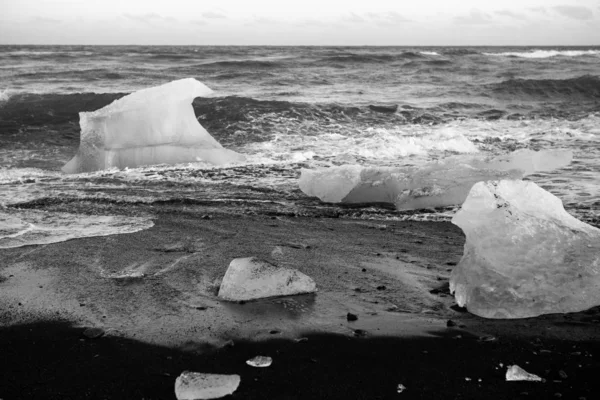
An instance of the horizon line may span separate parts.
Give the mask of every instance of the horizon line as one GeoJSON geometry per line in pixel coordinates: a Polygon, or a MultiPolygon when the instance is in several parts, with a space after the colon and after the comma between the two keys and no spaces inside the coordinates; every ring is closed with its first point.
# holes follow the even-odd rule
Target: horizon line
{"type": "Polygon", "coordinates": [[[424,45],[422,44],[391,44],[387,45],[367,44],[139,44],[135,43],[117,44],[96,44],[74,43],[63,44],[33,43],[0,43],[0,46],[150,46],[156,47],[159,46],[169,46],[190,47],[194,46],[201,47],[231,47],[235,46],[240,47],[600,47],[600,44],[550,44],[481,44],[459,44],[461,45],[445,44],[424,45]]]}

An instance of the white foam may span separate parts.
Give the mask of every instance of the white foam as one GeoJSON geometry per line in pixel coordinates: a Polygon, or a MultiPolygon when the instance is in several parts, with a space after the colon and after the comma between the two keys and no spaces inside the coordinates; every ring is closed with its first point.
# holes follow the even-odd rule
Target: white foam
{"type": "Polygon", "coordinates": [[[277,161],[290,161],[290,154],[297,161],[313,158],[350,159],[368,159],[370,163],[391,162],[395,163],[400,158],[411,156],[423,156],[423,158],[447,152],[460,153],[475,153],[479,151],[476,145],[465,136],[460,130],[450,126],[439,126],[431,127],[419,125],[407,125],[409,126],[382,128],[350,129],[339,126],[331,126],[329,132],[323,132],[317,136],[291,133],[277,135],[270,141],[250,143],[244,147],[244,153],[252,154],[260,159],[271,159],[277,161]]]}
{"type": "Polygon", "coordinates": [[[2,209],[0,213],[0,248],[11,248],[29,245],[35,245],[55,243],[77,238],[100,236],[106,236],[116,234],[132,233],[152,227],[153,223],[151,218],[119,216],[102,216],[61,213],[52,213],[34,210],[22,210],[2,209]]]}
{"type": "Polygon", "coordinates": [[[526,52],[513,52],[491,53],[482,53],[489,56],[511,56],[525,58],[546,58],[559,56],[572,57],[587,56],[600,55],[600,50],[534,50],[526,52]]]}
{"type": "Polygon", "coordinates": [[[17,91],[10,89],[6,88],[8,89],[0,89],[0,102],[5,102],[9,100],[12,95],[17,91]]]}
{"type": "Polygon", "coordinates": [[[421,51],[418,53],[425,55],[439,56],[440,54],[436,52],[432,51],[421,51]]]}

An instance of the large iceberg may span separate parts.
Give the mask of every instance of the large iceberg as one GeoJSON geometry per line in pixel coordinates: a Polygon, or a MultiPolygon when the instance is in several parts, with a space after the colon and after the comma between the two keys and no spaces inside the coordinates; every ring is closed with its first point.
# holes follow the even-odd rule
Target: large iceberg
{"type": "Polygon", "coordinates": [[[551,313],[578,312],[600,304],[600,230],[576,219],[564,210],[561,200],[532,182],[503,180],[499,181],[480,182],[474,185],[462,207],[451,221],[464,231],[466,238],[463,257],[451,274],[450,287],[459,306],[466,306],[471,313],[488,318],[525,318],[551,313]]]}
{"type": "Polygon", "coordinates": [[[81,139],[77,154],[61,169],[67,173],[74,173],[94,171],[114,167],[121,168],[164,163],[170,164],[201,161],[219,165],[240,161],[244,156],[224,148],[198,123],[191,104],[194,98],[212,93],[211,89],[191,77],[171,82],[164,85],[138,91],[115,101],[104,108],[91,112],[80,112],[81,139]]]}
{"type": "Polygon", "coordinates": [[[536,152],[528,149],[522,149],[509,154],[488,160],[474,157],[450,157],[441,161],[429,163],[420,167],[364,167],[357,165],[348,165],[317,170],[302,169],[299,184],[300,188],[305,194],[317,197],[325,202],[338,203],[391,203],[401,210],[448,206],[460,204],[465,200],[472,186],[478,181],[506,179],[519,179],[538,171],[549,171],[567,166],[571,161],[573,156],[571,150],[548,150],[536,152]]]}

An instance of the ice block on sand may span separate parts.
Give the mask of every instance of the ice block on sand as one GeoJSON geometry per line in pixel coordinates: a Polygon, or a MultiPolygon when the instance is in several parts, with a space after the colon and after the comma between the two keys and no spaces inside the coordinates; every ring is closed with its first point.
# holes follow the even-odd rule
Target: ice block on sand
{"type": "Polygon", "coordinates": [[[209,374],[185,371],[176,379],[175,386],[175,393],[177,400],[190,400],[213,399],[224,397],[233,393],[237,390],[241,380],[240,375],[231,375],[209,374]]]}
{"type": "Polygon", "coordinates": [[[80,112],[81,137],[78,152],[62,169],[65,173],[74,173],[94,171],[113,167],[121,168],[164,163],[170,164],[201,161],[218,165],[241,161],[244,156],[224,148],[198,123],[191,104],[194,98],[211,94],[211,90],[203,84],[192,78],[170,82],[164,85],[138,91],[115,101],[104,108],[91,112],[80,112]]]}
{"type": "Polygon", "coordinates": [[[524,149],[506,155],[487,160],[479,158],[458,156],[426,164],[420,167],[399,168],[391,167],[364,167],[356,165],[347,165],[317,170],[302,169],[299,184],[301,191],[310,196],[315,196],[324,202],[339,203],[391,203],[401,210],[449,206],[461,204],[466,198],[472,186],[478,181],[509,179],[518,179],[539,171],[549,171],[569,165],[573,157],[571,150],[546,150],[537,152],[524,149]]]}
{"type": "Polygon", "coordinates": [[[564,210],[561,200],[532,182],[503,180],[478,183],[474,185],[462,207],[451,221],[462,229],[466,236],[463,258],[451,273],[450,288],[459,306],[465,306],[472,313],[485,318],[527,318],[552,313],[578,312],[600,304],[600,230],[574,218],[564,210]]]}
{"type": "Polygon", "coordinates": [[[232,301],[244,301],[270,297],[283,296],[315,292],[316,284],[310,277],[294,269],[277,267],[265,261],[250,256],[250,258],[237,258],[232,261],[223,278],[218,295],[222,299],[232,301]]]}

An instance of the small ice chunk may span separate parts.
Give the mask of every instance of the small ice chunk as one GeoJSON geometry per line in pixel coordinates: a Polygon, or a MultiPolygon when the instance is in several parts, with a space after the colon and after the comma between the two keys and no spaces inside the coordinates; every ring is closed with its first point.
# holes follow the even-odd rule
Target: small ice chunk
{"type": "Polygon", "coordinates": [[[246,361],[247,364],[254,367],[260,367],[264,368],[265,367],[269,367],[272,363],[272,359],[271,357],[263,356],[257,356],[253,358],[246,361]]]}
{"type": "Polygon", "coordinates": [[[523,369],[517,365],[507,366],[506,381],[534,381],[541,382],[542,378],[534,374],[528,372],[523,369]]]}
{"type": "Polygon", "coordinates": [[[460,204],[465,200],[472,186],[479,181],[507,179],[518,179],[539,171],[548,171],[566,166],[572,161],[572,150],[546,150],[538,152],[523,149],[489,160],[476,157],[452,157],[436,162],[429,163],[419,167],[402,168],[384,167],[364,167],[357,165],[347,165],[316,170],[302,169],[299,184],[300,189],[307,195],[317,197],[324,202],[337,203],[392,203],[400,210],[450,206],[460,204]]]}
{"type": "Polygon", "coordinates": [[[100,170],[114,167],[122,168],[164,163],[170,164],[201,161],[218,165],[242,161],[244,156],[224,148],[198,123],[191,103],[194,98],[209,95],[213,91],[193,78],[174,81],[160,86],[138,91],[115,101],[104,108],[91,112],[80,112],[81,141],[77,154],[61,169],[67,173],[76,173],[100,170]]]}
{"type": "Polygon", "coordinates": [[[229,375],[209,374],[185,371],[176,379],[175,386],[175,395],[178,400],[189,400],[212,399],[220,398],[231,394],[237,390],[241,380],[240,375],[229,375]]]}
{"type": "Polygon", "coordinates": [[[578,312],[600,304],[600,230],[576,219],[564,210],[561,200],[530,181],[500,181],[480,182],[474,185],[462,207],[451,221],[460,227],[466,235],[463,258],[451,273],[450,288],[459,306],[466,307],[472,313],[485,318],[527,318],[552,313],[578,312]]]}
{"type": "Polygon", "coordinates": [[[230,264],[221,283],[218,295],[221,299],[232,301],[244,301],[270,297],[316,292],[316,284],[310,277],[294,269],[278,267],[264,261],[251,257],[234,259],[230,264]]]}

